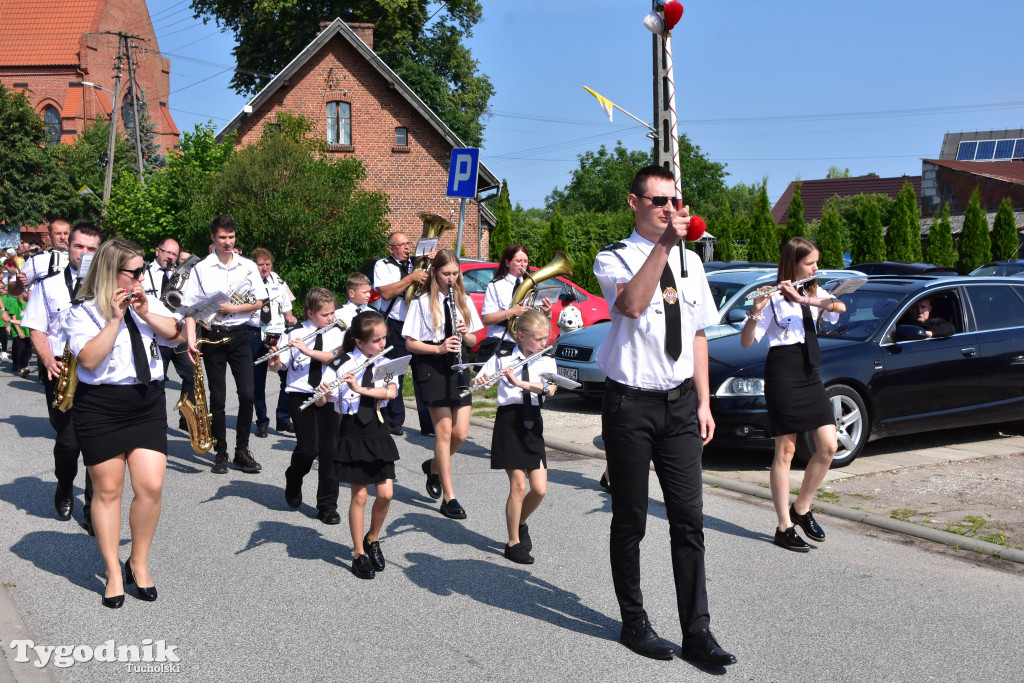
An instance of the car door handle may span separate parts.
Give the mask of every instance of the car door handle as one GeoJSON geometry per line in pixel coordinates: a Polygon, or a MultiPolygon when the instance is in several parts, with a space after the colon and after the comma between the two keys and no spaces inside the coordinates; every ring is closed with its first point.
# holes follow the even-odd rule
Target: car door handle
{"type": "Polygon", "coordinates": [[[966,347],[961,349],[961,352],[964,357],[974,357],[977,353],[975,347],[966,347]]]}

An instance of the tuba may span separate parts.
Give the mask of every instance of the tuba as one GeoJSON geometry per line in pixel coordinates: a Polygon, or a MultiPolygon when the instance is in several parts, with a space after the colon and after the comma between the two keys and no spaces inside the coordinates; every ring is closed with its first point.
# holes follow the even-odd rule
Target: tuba
{"type": "MultiPolygon", "coordinates": [[[[531,273],[524,273],[522,282],[513,294],[509,308],[521,305],[534,306],[537,294],[537,287],[539,282],[558,276],[568,277],[573,275],[571,263],[564,253],[556,250],[553,260],[543,267],[531,273]]],[[[508,331],[515,340],[517,331],[517,317],[508,322],[508,331]]]]}
{"type": "MultiPolygon", "coordinates": [[[[196,454],[205,454],[217,443],[211,434],[212,428],[212,416],[208,410],[204,377],[201,360],[195,360],[194,390],[195,402],[191,401],[187,395],[181,397],[174,408],[181,412],[186,421],[192,448],[196,454]]],[[[218,344],[226,342],[226,338],[214,341],[202,339],[196,341],[196,345],[207,344],[218,344]]]]}
{"type": "MultiPolygon", "coordinates": [[[[438,215],[422,211],[419,215],[423,222],[423,228],[421,239],[432,239],[437,238],[447,230],[455,226],[448,220],[438,215]]],[[[430,264],[429,257],[425,254],[415,258],[413,272],[428,269],[430,264]]],[[[421,293],[419,285],[411,284],[407,289],[404,296],[407,308],[412,300],[421,293]]]]}
{"type": "Polygon", "coordinates": [[[78,381],[77,370],[77,360],[67,341],[61,358],[62,368],[55,384],[55,394],[52,407],[66,413],[71,409],[78,381]]]}

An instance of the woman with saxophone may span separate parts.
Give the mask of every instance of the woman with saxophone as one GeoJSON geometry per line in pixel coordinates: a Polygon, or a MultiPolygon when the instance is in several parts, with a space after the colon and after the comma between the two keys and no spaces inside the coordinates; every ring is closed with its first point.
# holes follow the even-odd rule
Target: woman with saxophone
{"type": "MultiPolygon", "coordinates": [[[[509,321],[525,313],[531,307],[523,305],[513,305],[514,295],[521,285],[524,275],[529,271],[529,254],[523,245],[512,244],[504,250],[494,278],[487,286],[481,312],[481,319],[487,326],[487,339],[481,343],[477,360],[482,362],[487,360],[498,351],[511,351],[516,345],[516,340],[508,331],[509,321]]],[[[541,307],[550,318],[551,300],[544,298],[541,307]]]]}
{"type": "Polygon", "coordinates": [[[92,520],[98,545],[106,567],[107,582],[102,604],[110,608],[121,608],[124,600],[124,584],[135,584],[140,600],[155,601],[158,593],[149,573],[148,558],[160,513],[167,447],[167,423],[163,368],[157,344],[174,345],[179,339],[180,327],[160,301],[145,294],[141,283],[145,269],[142,250],[135,243],[116,237],[100,245],[79,293],[80,303],[72,308],[65,322],[68,342],[77,359],[79,380],[71,415],[84,459],[93,482],[92,520]],[[126,467],[130,475],[134,496],[130,509],[131,550],[122,577],[119,556],[122,497],[126,467]]]}
{"type": "Polygon", "coordinates": [[[476,331],[485,327],[464,287],[460,262],[452,249],[441,249],[433,259],[426,291],[412,301],[403,330],[407,350],[413,354],[413,377],[424,403],[428,407],[435,429],[434,458],[423,462],[422,468],[427,477],[427,492],[434,499],[443,497],[439,512],[452,519],[466,519],[466,513],[455,497],[452,481],[451,458],[468,436],[471,396],[461,397],[460,383],[469,381],[452,368],[461,354],[463,345],[473,346],[476,342],[476,331]]]}

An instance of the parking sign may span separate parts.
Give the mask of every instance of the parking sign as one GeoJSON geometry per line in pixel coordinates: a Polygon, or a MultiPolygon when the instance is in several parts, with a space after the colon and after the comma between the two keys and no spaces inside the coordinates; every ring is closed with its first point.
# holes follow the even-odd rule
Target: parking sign
{"type": "Polygon", "coordinates": [[[479,148],[454,148],[452,152],[447,187],[447,197],[472,198],[476,197],[479,163],[479,148]]]}

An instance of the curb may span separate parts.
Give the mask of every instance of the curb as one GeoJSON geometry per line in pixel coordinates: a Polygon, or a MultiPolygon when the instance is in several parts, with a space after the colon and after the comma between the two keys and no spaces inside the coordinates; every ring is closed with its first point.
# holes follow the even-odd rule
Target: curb
{"type": "Polygon", "coordinates": [[[10,645],[11,641],[23,639],[36,641],[7,587],[0,588],[0,642],[4,654],[0,658],[0,680],[10,680],[19,683],[48,683],[56,680],[50,666],[39,668],[29,663],[19,663],[14,661],[14,652],[10,645]]]}

